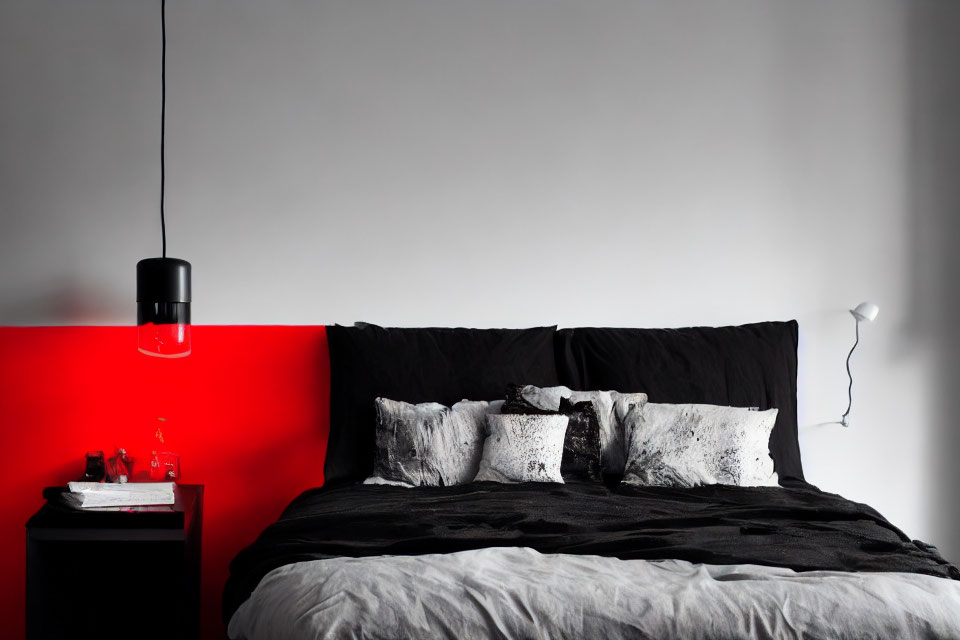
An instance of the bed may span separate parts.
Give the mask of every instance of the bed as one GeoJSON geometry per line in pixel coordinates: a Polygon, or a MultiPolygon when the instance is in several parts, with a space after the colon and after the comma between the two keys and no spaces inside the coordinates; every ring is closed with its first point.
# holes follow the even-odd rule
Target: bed
{"type": "Polygon", "coordinates": [[[911,539],[870,507],[820,490],[804,481],[796,424],[797,322],[767,322],[737,327],[674,329],[386,329],[372,325],[327,328],[331,362],[331,423],[323,487],[305,491],[232,563],[222,611],[231,638],[592,638],[960,638],[960,572],[931,546],[911,539]],[[643,393],[659,403],[703,403],[771,413],[768,445],[776,480],[772,487],[701,484],[694,486],[640,486],[623,482],[625,476],[607,473],[598,481],[565,478],[563,482],[466,482],[444,486],[396,486],[364,483],[379,462],[375,398],[397,398],[414,403],[500,398],[513,383],[643,393]]]}

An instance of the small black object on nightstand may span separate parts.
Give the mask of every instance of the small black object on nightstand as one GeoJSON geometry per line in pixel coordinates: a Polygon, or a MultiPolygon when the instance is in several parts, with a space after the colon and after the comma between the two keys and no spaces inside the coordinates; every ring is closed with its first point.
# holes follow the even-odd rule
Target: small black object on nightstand
{"type": "Polygon", "coordinates": [[[26,596],[26,627],[28,640],[44,638],[197,638],[199,633],[203,485],[177,485],[176,502],[171,508],[136,508],[120,511],[92,511],[75,508],[56,498],[56,492],[44,491],[48,501],[26,524],[27,585],[26,596]]]}

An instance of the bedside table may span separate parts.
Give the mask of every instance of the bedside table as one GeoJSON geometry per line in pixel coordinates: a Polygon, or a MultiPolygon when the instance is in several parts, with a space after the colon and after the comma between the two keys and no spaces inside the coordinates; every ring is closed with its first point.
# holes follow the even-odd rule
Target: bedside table
{"type": "Polygon", "coordinates": [[[28,639],[53,638],[197,638],[199,630],[200,576],[203,485],[178,485],[175,490],[176,502],[168,511],[85,511],[49,501],[26,523],[26,634],[28,639]]]}

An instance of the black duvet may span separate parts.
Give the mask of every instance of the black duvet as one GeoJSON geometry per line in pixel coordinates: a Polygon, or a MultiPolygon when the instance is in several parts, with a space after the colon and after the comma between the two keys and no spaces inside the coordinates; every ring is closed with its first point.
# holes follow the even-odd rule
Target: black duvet
{"type": "Polygon", "coordinates": [[[910,539],[871,508],[819,490],[804,482],[793,482],[787,487],[732,487],[719,485],[686,489],[629,487],[622,485],[609,489],[601,484],[517,484],[477,483],[453,487],[408,488],[354,484],[308,490],[293,501],[279,518],[233,560],[223,599],[223,615],[226,622],[268,572],[286,564],[338,556],[411,555],[452,552],[495,546],[530,547],[540,552],[609,556],[625,559],[676,559],[713,564],[757,564],[791,568],[799,571],[820,570],[913,572],[960,580],[960,570],[943,559],[934,548],[910,539]]]}

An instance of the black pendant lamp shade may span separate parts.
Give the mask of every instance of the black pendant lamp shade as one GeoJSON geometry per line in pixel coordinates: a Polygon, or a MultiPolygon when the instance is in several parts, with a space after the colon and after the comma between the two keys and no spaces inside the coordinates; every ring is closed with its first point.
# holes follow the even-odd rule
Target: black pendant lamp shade
{"type": "Polygon", "coordinates": [[[161,257],[140,260],[137,264],[137,305],[138,347],[141,352],[150,355],[165,357],[181,357],[191,354],[190,312],[191,304],[191,264],[181,259],[161,257]]]}

